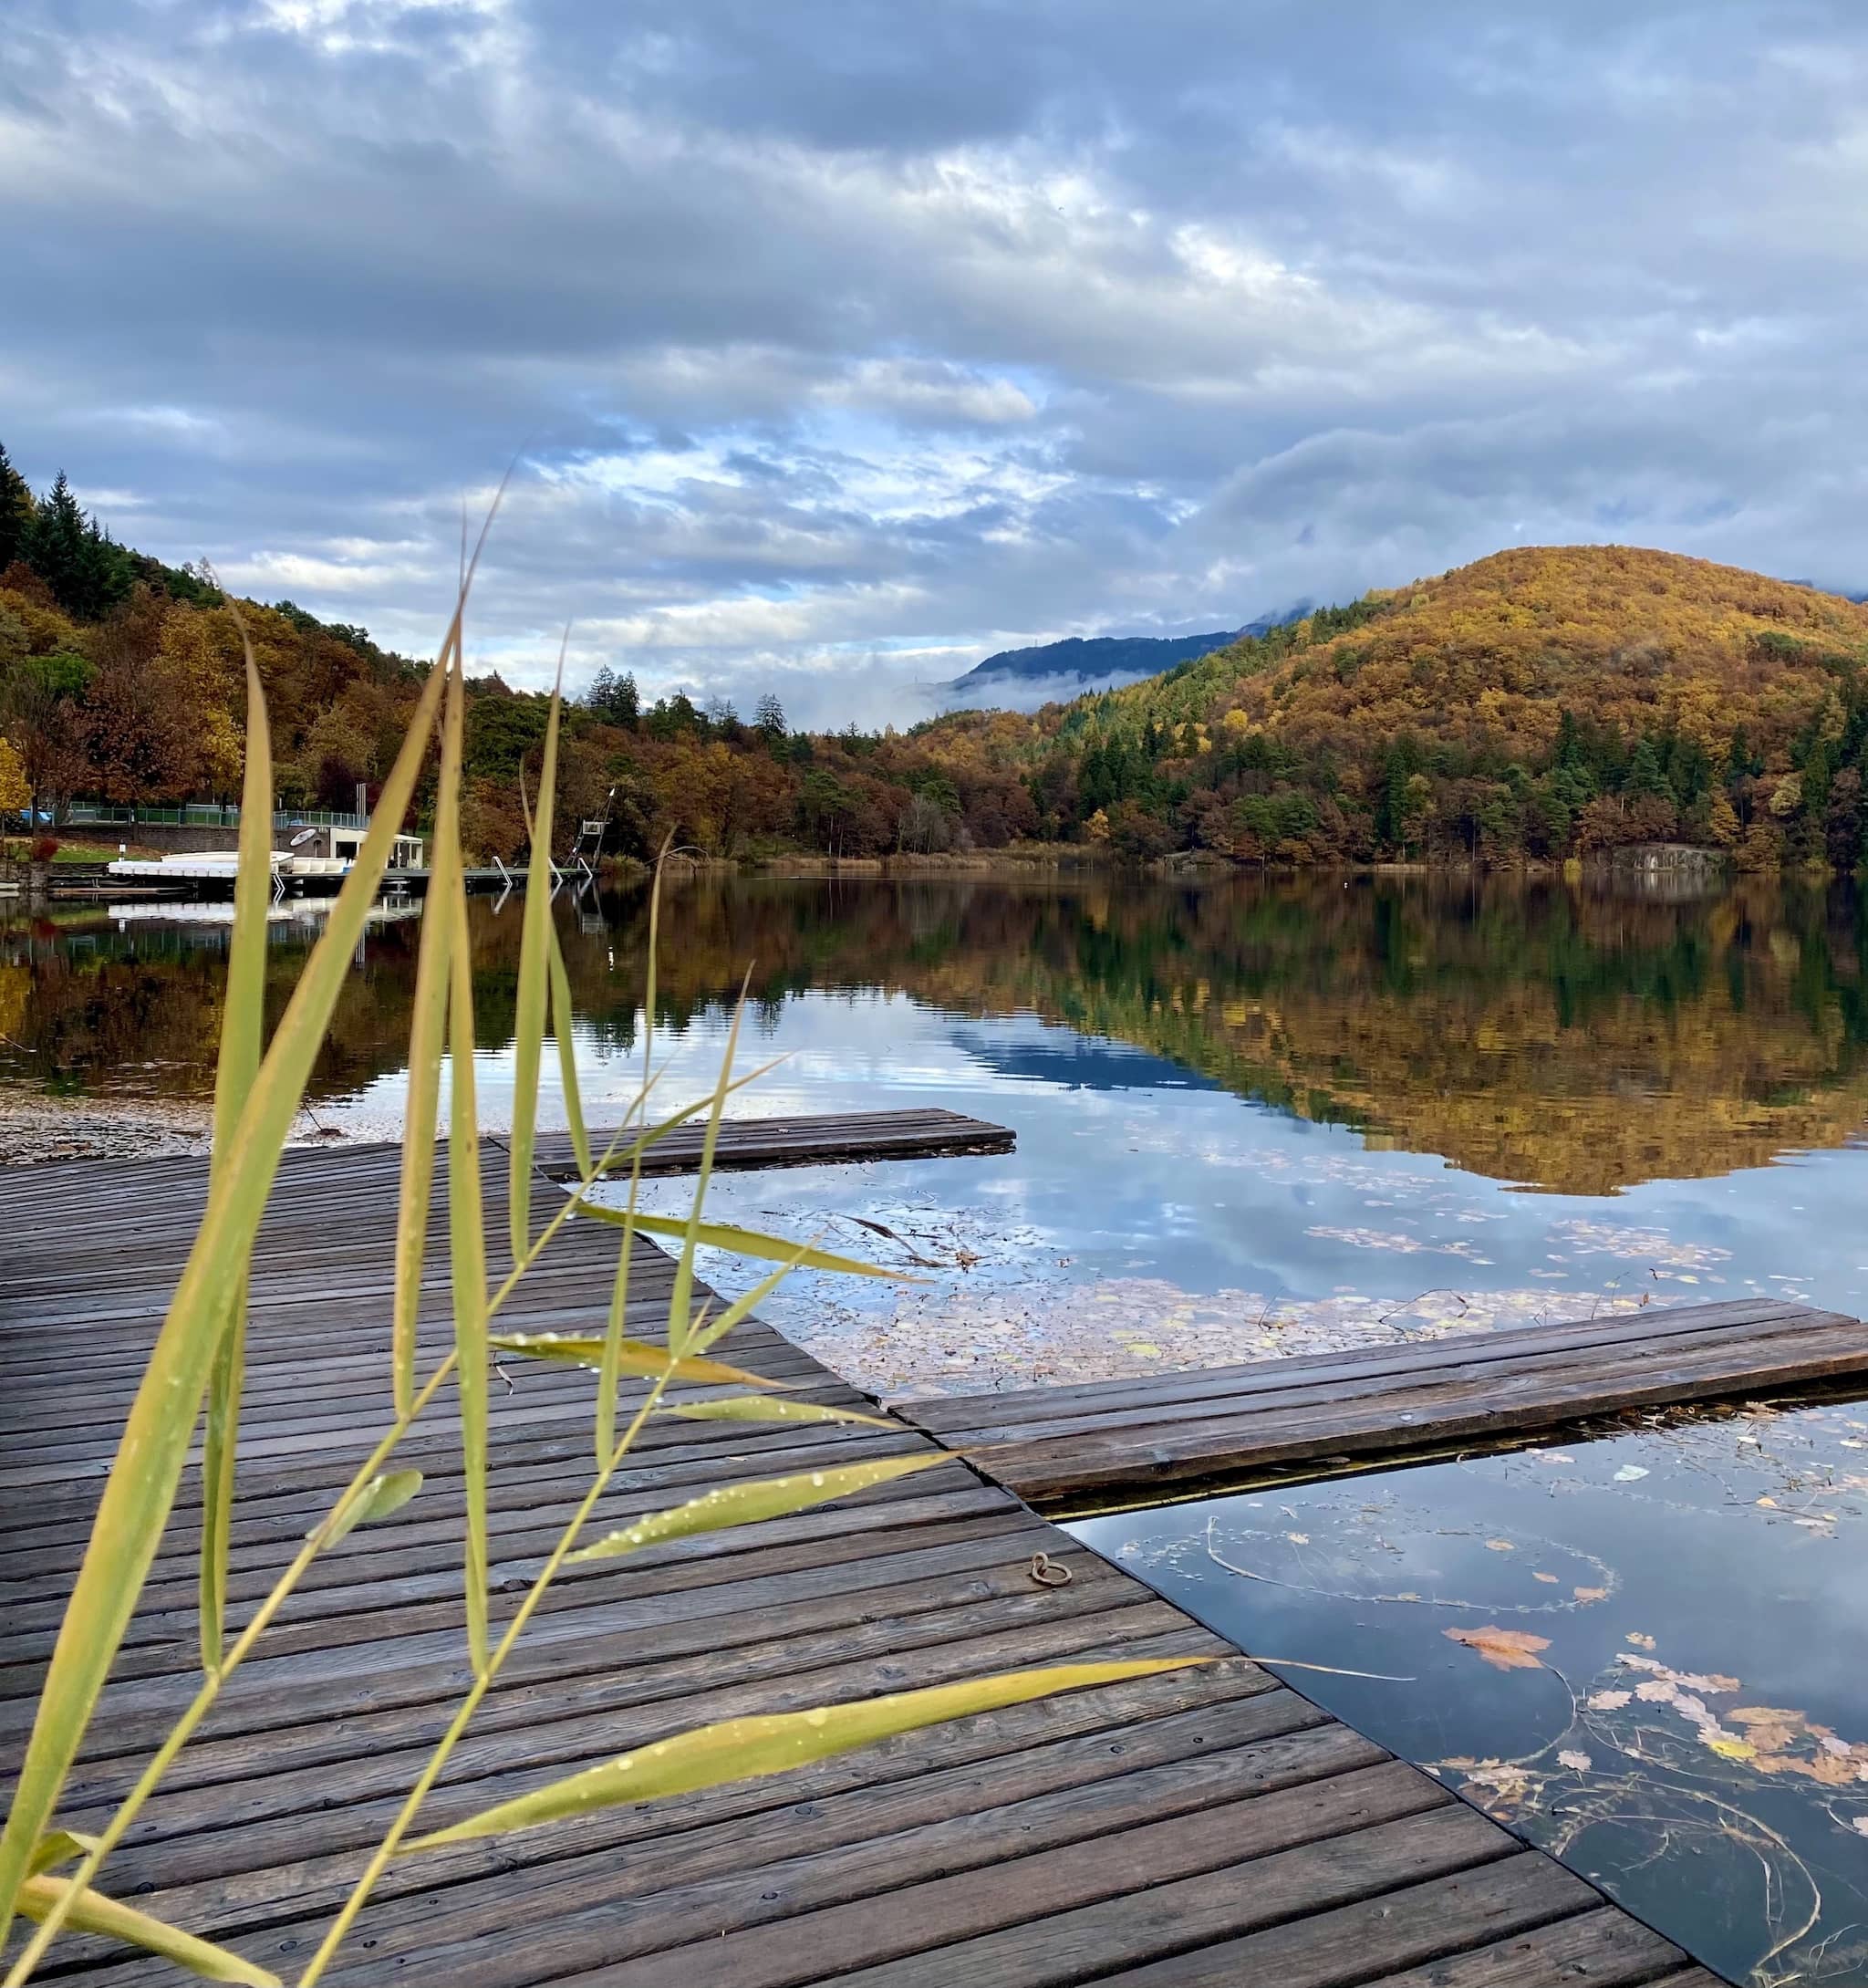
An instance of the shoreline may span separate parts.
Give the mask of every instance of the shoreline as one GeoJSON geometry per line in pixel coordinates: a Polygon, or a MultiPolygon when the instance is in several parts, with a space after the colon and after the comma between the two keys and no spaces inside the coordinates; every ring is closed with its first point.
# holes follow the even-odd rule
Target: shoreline
{"type": "MultiPolygon", "coordinates": [[[[205,1157],[213,1149],[213,1102],[211,1098],[59,1094],[0,1085],[0,1177],[8,1171],[73,1161],[205,1157]]],[[[319,1125],[309,1111],[301,1111],[286,1143],[295,1146],[369,1142],[383,1134],[319,1125]]]]}

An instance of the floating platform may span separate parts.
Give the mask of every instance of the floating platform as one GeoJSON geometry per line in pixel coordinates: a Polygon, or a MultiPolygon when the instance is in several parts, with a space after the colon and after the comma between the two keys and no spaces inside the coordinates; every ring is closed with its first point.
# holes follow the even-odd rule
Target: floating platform
{"type": "MultiPolygon", "coordinates": [[[[959,1721],[808,1768],[392,1864],[329,1976],[337,1988],[429,1980],[458,1988],[1063,1988],[1091,1981],[1139,1988],[1718,1988],[1713,1978],[1565,1869],[1346,1727],[958,1459],[831,1507],[573,1569],[551,1592],[423,1814],[435,1824],[695,1724],[1067,1660],[1197,1653],[1213,1663],[959,1721]],[[1071,1576],[1056,1587],[1033,1578],[1037,1553],[1071,1576]]],[[[293,1978],[422,1762],[468,1678],[457,1557],[462,1490],[447,1402],[397,1454],[429,1478],[397,1522],[358,1531],[324,1556],[107,1868],[108,1889],[293,1978]]],[[[0,1778],[15,1770],[104,1470],[207,1193],[205,1161],[55,1164],[9,1176],[0,1229],[9,1272],[0,1300],[0,1778]]],[[[398,1152],[376,1147],[288,1151],[256,1252],[233,1558],[233,1620],[244,1619],[386,1422],[398,1152]]],[[[192,1468],[58,1816],[73,1830],[98,1828],[194,1689],[198,1482],[192,1468]]],[[[594,1380],[577,1369],[505,1359],[491,1401],[493,1586],[496,1619],[505,1617],[587,1481],[594,1380]]],[[[935,1448],[919,1431],[656,1421],[606,1499],[606,1517],[661,1508],[720,1483],[935,1448]]],[[[508,1330],[599,1330],[618,1239],[612,1228],[570,1223],[502,1319],[508,1330]]],[[[748,1319],[717,1350],[817,1402],[874,1406],[765,1324],[748,1319]]],[[[166,1965],[79,1936],[59,1942],[46,1977],[65,1988],[140,1988],[178,1979],[166,1965]]],[[[451,1343],[441,1170],[419,1327],[424,1368],[451,1343]]],[[[638,1243],[628,1327],[649,1334],[665,1315],[673,1264],[638,1243]]],[[[507,1154],[483,1148],[490,1270],[503,1274],[507,1154]]],[[[542,1223],[563,1191],[540,1181],[534,1216],[542,1223]]]]}
{"type": "Polygon", "coordinates": [[[952,1447],[964,1449],[981,1471],[1038,1506],[1058,1510],[1136,1503],[1305,1463],[1330,1467],[1394,1462],[1409,1452],[1518,1437],[1627,1409],[1738,1399],[1803,1384],[1868,1376],[1868,1328],[1853,1318],[1794,1304],[1749,1300],[1619,1313],[1582,1323],[1452,1336],[1431,1341],[1105,1382],[908,1402],[897,1412],[952,1447]]]}
{"type": "MultiPolygon", "coordinates": [[[[721,1125],[713,1162],[719,1171],[746,1171],[872,1161],[920,1159],[1008,1152],[1015,1148],[1015,1135],[1004,1128],[941,1108],[765,1119],[727,1119],[721,1125]]],[[[695,1172],[705,1137],[705,1124],[695,1120],[671,1133],[643,1155],[643,1177],[695,1172]]],[[[550,1179],[575,1183],[578,1174],[567,1133],[539,1134],[534,1161],[550,1179]]],[[[591,1133],[593,1154],[600,1156],[610,1136],[607,1129],[591,1133]]],[[[620,1168],[611,1177],[627,1180],[629,1169],[620,1168]]]]}

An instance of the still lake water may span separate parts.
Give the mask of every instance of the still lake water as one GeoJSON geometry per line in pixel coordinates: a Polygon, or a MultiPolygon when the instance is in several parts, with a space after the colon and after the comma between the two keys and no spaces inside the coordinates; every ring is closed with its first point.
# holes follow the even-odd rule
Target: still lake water
{"type": "MultiPolygon", "coordinates": [[[[722,1177],[715,1207],[932,1266],[907,1291],[801,1280],[768,1309],[824,1358],[881,1392],[969,1390],[1229,1360],[1672,1301],[1768,1292],[1859,1311],[1868,1303],[1868,1156],[1853,1144],[1868,1111],[1867,925],[1857,890],[1755,883],[1684,902],[1557,881],[1413,877],[1162,883],[734,880],[671,891],[656,1042],[670,1105],[710,1086],[739,977],[752,968],[744,1060],[788,1059],[733,1107],[758,1115],[941,1104],[1012,1126],[1019,1150],[1003,1157],[722,1177]]],[[[207,1097],[226,928],[197,919],[61,907],[38,921],[0,910],[0,1086],[152,1106],[207,1097]]],[[[378,924],[364,940],[312,1092],[318,1124],[377,1137],[397,1133],[419,915],[378,924]]],[[[557,907],[577,1014],[576,1055],[597,1122],[629,1096],[639,1067],[645,898],[557,907]]],[[[504,1112],[520,905],[473,903],[482,1108],[490,1126],[504,1112]]],[[[315,911],[278,921],[273,1005],[282,1007],[318,921],[315,911]]]]}
{"type": "MultiPolygon", "coordinates": [[[[1756,1292],[1867,1309],[1868,924],[1858,889],[1759,881],[1684,900],[1561,880],[1399,877],[1210,881],[701,880],[670,891],[655,1036],[669,1107],[711,1087],[741,974],[752,970],[742,1063],[787,1058],[733,1108],[752,1115],[940,1104],[1012,1126],[1012,1155],[722,1176],[712,1209],[918,1270],[908,1288],[798,1278],[763,1309],[833,1367],[885,1396],[1138,1373],[1756,1292]]],[[[1862,1558],[1868,1410],[1826,1408],[1723,1419],[1084,1523],[1086,1538],[1251,1649],[1408,1682],[1292,1671],[1292,1681],[1591,1873],[1735,1979],[1868,1980],[1868,1576],[1862,1558]]],[[[67,1108],[202,1112],[210,1088],[227,931],[209,914],[62,907],[34,917],[0,906],[0,1096],[67,1108]]],[[[317,1124],[359,1137],[398,1133],[419,913],[381,921],[363,940],[311,1092],[317,1124]]],[[[599,1126],[632,1094],[641,1055],[645,898],[558,904],[583,1084],[599,1126]]],[[[472,905],[480,1099],[489,1127],[505,1116],[520,905],[472,905]]],[[[276,923],[271,1004],[281,1009],[319,924],[314,909],[276,923]]],[[[660,1182],[649,1204],[678,1207],[682,1183],[660,1182]]]]}

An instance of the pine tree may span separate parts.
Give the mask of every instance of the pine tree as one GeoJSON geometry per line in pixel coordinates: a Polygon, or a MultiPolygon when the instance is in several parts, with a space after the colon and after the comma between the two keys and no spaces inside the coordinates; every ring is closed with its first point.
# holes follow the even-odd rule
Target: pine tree
{"type": "Polygon", "coordinates": [[[10,462],[4,445],[0,443],[0,572],[21,557],[35,512],[35,501],[29,485],[10,462]]]}
{"type": "Polygon", "coordinates": [[[771,741],[782,740],[786,734],[786,720],[780,702],[776,695],[769,692],[759,699],[755,713],[755,725],[759,732],[771,741]]]}
{"type": "Polygon", "coordinates": [[[79,620],[98,620],[130,593],[133,571],[129,555],[79,507],[62,469],[47,496],[36,505],[23,546],[23,557],[47,584],[61,609],[79,620]]]}
{"type": "Polygon", "coordinates": [[[74,616],[81,615],[89,576],[85,519],[61,468],[51,489],[36,505],[25,546],[25,559],[47,585],[59,607],[74,616]]]}

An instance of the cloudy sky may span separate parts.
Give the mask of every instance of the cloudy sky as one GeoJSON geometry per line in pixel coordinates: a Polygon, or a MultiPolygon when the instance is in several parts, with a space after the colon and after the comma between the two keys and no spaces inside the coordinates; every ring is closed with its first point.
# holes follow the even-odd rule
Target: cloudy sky
{"type": "Polygon", "coordinates": [[[605,661],[749,703],[767,687],[814,723],[915,715],[918,685],[952,676],[991,650],[1062,635],[1226,628],[1297,598],[1340,599],[1522,542],[1614,539],[1668,546],[1852,589],[1867,587],[1868,16],[1858,1],[1432,0],[8,0],[0,58],[0,438],[36,484],[61,467],[122,538],[430,652],[451,598],[462,514],[520,456],[476,615],[478,661],[537,682],[568,618],[578,679],[605,661]]]}

